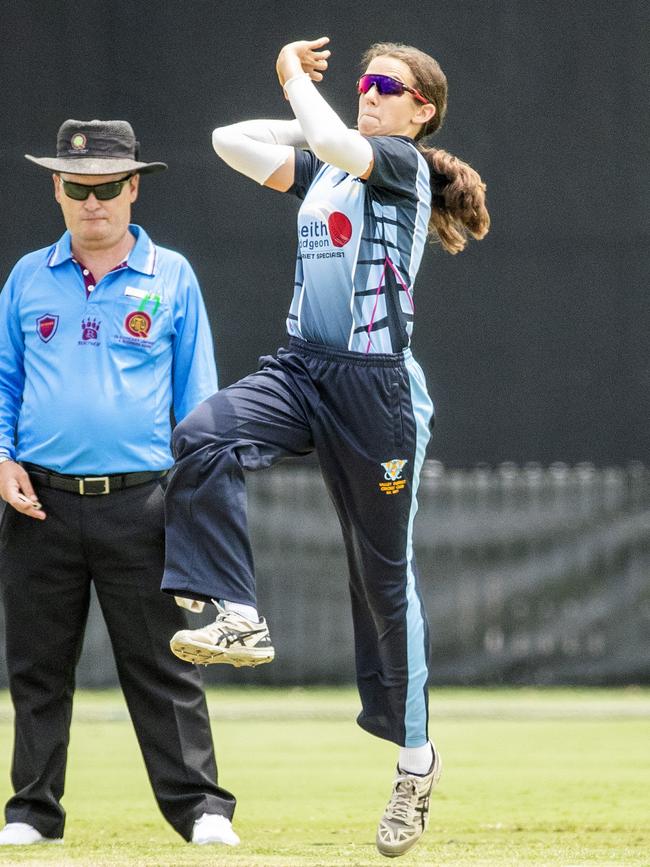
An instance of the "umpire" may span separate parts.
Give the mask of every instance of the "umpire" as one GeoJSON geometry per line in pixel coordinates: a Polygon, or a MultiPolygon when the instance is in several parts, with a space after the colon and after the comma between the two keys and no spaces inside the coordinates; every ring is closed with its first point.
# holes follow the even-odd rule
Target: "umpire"
{"type": "Polygon", "coordinates": [[[166,164],[140,162],[134,133],[127,121],[66,121],[59,129],[56,158],[26,158],[53,172],[54,194],[68,229],[54,245],[25,255],[14,268],[0,296],[0,494],[7,504],[0,531],[0,580],[5,611],[7,664],[16,720],[12,778],[15,793],[6,804],[6,825],[0,833],[0,844],[13,845],[61,841],[64,829],[63,794],[76,667],[82,646],[92,581],[109,631],[120,680],[156,798],[164,817],[186,841],[235,845],[240,841],[230,826],[236,799],[219,786],[207,708],[198,671],[169,654],[168,635],[186,624],[184,612],[159,590],[164,558],[163,488],[172,459],[170,448],[170,410],[178,421],[218,388],[209,324],[195,275],[184,257],[154,244],[142,228],[129,222],[141,175],[165,169],[166,164]]]}

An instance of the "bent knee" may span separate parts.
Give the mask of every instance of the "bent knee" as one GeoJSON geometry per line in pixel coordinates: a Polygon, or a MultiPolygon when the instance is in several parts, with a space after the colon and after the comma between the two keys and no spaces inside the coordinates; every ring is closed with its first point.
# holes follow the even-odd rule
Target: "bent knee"
{"type": "Polygon", "coordinates": [[[176,426],[172,435],[172,448],[175,459],[177,460],[208,447],[215,446],[222,447],[230,441],[235,439],[234,435],[237,425],[237,420],[233,418],[232,406],[224,392],[218,392],[200,404],[181,421],[176,426]]]}

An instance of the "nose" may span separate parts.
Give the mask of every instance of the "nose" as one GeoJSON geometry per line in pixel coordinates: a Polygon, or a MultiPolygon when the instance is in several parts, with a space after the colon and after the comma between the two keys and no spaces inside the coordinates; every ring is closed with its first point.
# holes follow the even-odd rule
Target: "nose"
{"type": "Polygon", "coordinates": [[[379,96],[377,88],[374,83],[366,92],[366,93],[362,95],[365,100],[372,105],[376,105],[378,101],[378,96],[379,96]]]}
{"type": "Polygon", "coordinates": [[[86,209],[94,211],[102,206],[100,201],[96,198],[94,193],[92,191],[84,202],[84,206],[86,209]]]}

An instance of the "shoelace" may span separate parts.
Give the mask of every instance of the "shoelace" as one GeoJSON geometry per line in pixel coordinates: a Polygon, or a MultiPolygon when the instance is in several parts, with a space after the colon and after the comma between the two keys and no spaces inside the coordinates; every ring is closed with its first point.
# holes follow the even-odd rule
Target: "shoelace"
{"type": "Polygon", "coordinates": [[[385,812],[386,818],[395,819],[409,824],[413,821],[418,795],[416,782],[405,776],[403,777],[398,777],[390,800],[385,812]]]}
{"type": "MultiPolygon", "coordinates": [[[[211,640],[215,639],[222,635],[224,630],[223,631],[224,621],[229,621],[228,612],[223,613],[218,615],[216,620],[204,627],[211,640]]],[[[232,623],[228,622],[226,624],[230,632],[232,633],[236,632],[236,627],[233,627],[232,623]]]]}
{"type": "Polygon", "coordinates": [[[251,630],[251,624],[244,618],[239,615],[232,612],[222,611],[217,616],[216,620],[204,627],[211,640],[215,640],[227,633],[231,638],[235,638],[240,634],[247,634],[254,632],[261,631],[261,623],[258,630],[251,630]]]}
{"type": "Polygon", "coordinates": [[[249,628],[249,621],[242,615],[237,612],[230,611],[223,608],[219,605],[217,606],[218,613],[215,621],[209,625],[214,626],[225,623],[232,629],[239,629],[249,628]]]}

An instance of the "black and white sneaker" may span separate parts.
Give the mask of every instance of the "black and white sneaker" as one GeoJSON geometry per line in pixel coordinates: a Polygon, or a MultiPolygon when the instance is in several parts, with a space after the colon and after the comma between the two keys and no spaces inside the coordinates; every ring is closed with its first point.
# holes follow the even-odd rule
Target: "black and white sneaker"
{"type": "Polygon", "coordinates": [[[409,851],[420,838],[426,829],[429,819],[429,802],[431,791],[439,781],[442,765],[439,755],[434,747],[434,759],[429,773],[422,776],[401,771],[398,767],[394,780],[392,794],[377,830],[376,845],[379,852],[388,857],[397,857],[409,851]]]}
{"type": "Polygon", "coordinates": [[[204,664],[226,663],[236,667],[247,666],[255,666],[270,662],[274,659],[275,651],[272,645],[268,628],[264,617],[258,622],[249,620],[237,612],[224,610],[217,604],[218,616],[214,622],[202,628],[181,630],[174,635],[170,642],[170,648],[176,656],[191,663],[204,664]]]}

